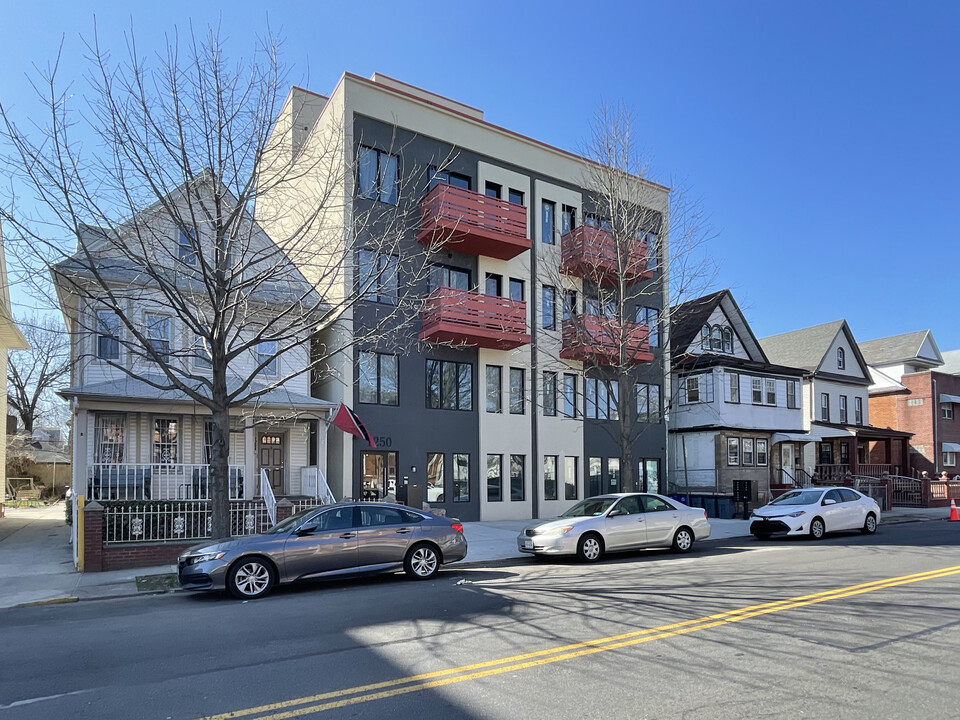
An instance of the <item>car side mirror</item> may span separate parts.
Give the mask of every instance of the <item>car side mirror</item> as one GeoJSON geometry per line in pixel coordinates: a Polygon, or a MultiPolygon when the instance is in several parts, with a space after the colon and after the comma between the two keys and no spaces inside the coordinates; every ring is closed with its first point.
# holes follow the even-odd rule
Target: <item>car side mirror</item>
{"type": "Polygon", "coordinates": [[[827,505],[831,505],[836,504],[836,500],[832,499],[825,499],[822,504],[825,506],[827,505]]]}
{"type": "Polygon", "coordinates": [[[614,509],[609,513],[608,517],[613,517],[625,515],[627,514],[627,512],[621,509],[614,509]]]}
{"type": "Polygon", "coordinates": [[[311,534],[318,529],[318,525],[314,524],[309,524],[298,527],[294,533],[298,536],[303,536],[311,534]]]}

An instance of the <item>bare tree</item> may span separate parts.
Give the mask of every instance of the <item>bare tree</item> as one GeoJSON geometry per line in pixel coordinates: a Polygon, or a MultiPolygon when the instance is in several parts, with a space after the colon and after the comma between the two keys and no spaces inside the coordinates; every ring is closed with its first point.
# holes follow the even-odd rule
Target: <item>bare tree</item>
{"type": "MultiPolygon", "coordinates": [[[[59,58],[35,85],[48,117],[29,131],[19,127],[8,107],[0,104],[1,131],[9,146],[5,166],[42,210],[30,212],[10,197],[0,216],[19,233],[18,255],[50,270],[72,334],[97,340],[75,344],[75,363],[92,353],[115,370],[163,393],[174,393],[205,408],[212,416],[213,434],[209,465],[213,536],[229,535],[228,451],[231,410],[252,414],[259,400],[299,374],[316,378],[327,371],[333,355],[346,349],[342,341],[315,343],[316,336],[330,336],[360,296],[392,287],[396,301],[383,320],[410,319],[420,305],[413,293],[423,275],[430,247],[407,250],[401,242],[415,205],[379,203],[368,215],[348,212],[352,154],[342,130],[327,132],[299,153],[289,151],[289,137],[277,125],[289,86],[274,38],[261,39],[248,60],[230,61],[216,29],[169,40],[164,52],[151,61],[142,57],[131,33],[123,61],[115,61],[94,36],[87,44],[88,78],[83,94],[57,83],[59,58]],[[354,238],[376,254],[397,258],[396,264],[355,269],[354,238]],[[144,322],[143,309],[148,304],[175,318],[183,336],[175,338],[161,320],[144,322]],[[292,195],[308,175],[310,194],[292,195]],[[357,276],[351,291],[344,292],[344,274],[357,276]],[[405,283],[395,282],[402,269],[405,283]]],[[[352,342],[372,342],[370,335],[354,337],[352,342]]],[[[398,196],[404,197],[401,179],[396,179],[398,196]]]]}
{"type": "Polygon", "coordinates": [[[8,407],[15,411],[27,433],[32,433],[35,425],[39,422],[53,423],[59,426],[64,422],[64,402],[52,392],[70,377],[70,341],[61,321],[51,316],[34,316],[27,318],[18,318],[17,322],[29,344],[30,350],[11,352],[8,361],[8,407]]]}
{"type": "MultiPolygon", "coordinates": [[[[701,292],[714,278],[713,264],[704,252],[712,234],[700,203],[682,188],[670,188],[651,180],[646,156],[638,149],[633,118],[624,107],[603,107],[596,113],[590,138],[582,152],[586,159],[583,184],[588,191],[580,226],[563,235],[560,264],[543,263],[541,281],[561,291],[556,303],[563,307],[562,339],[543,367],[570,359],[583,361],[583,374],[592,389],[585,392],[585,405],[593,404],[593,416],[616,421],[601,424],[606,431],[614,434],[621,456],[621,486],[627,490],[638,490],[633,445],[653,424],[660,423],[669,404],[669,391],[659,398],[648,395],[637,400],[638,384],[647,385],[645,371],[655,359],[650,340],[654,337],[662,351],[662,367],[668,367],[670,307],[701,292]],[[567,292],[582,289],[584,313],[568,305],[567,292]],[[574,284],[571,275],[583,280],[574,284]]],[[[664,391],[670,382],[664,377],[664,391]]]]}

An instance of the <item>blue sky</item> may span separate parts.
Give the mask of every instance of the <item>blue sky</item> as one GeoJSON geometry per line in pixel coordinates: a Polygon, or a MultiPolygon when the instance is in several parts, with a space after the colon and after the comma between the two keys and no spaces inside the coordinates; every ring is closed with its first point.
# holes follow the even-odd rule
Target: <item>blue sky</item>
{"type": "Polygon", "coordinates": [[[76,73],[83,50],[78,36],[91,34],[95,15],[102,43],[120,49],[132,21],[141,50],[158,48],[177,25],[219,23],[234,54],[246,53],[267,24],[284,39],[283,59],[291,68],[291,81],[324,94],[345,70],[368,77],[375,70],[485,110],[488,121],[574,151],[588,136],[591,117],[600,102],[622,102],[635,113],[642,146],[652,160],[654,180],[688,185],[705,206],[717,235],[710,248],[721,269],[715,288],[730,286],[758,337],[845,317],[860,341],[930,327],[942,350],[960,348],[958,301],[960,174],[960,41],[960,4],[945,2],[548,2],[420,3],[373,2],[255,3],[156,2],[142,9],[131,3],[42,2],[7,4],[0,32],[0,100],[22,118],[38,111],[25,74],[51,60],[65,35],[64,71],[76,73]]]}

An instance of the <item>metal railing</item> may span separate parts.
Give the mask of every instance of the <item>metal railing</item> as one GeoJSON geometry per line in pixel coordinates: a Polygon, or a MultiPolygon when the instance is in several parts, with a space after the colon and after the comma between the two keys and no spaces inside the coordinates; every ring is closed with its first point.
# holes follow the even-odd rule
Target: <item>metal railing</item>
{"type": "MultiPolygon", "coordinates": [[[[102,503],[104,507],[104,540],[106,544],[138,542],[176,542],[208,539],[211,535],[212,520],[210,500],[111,501],[107,500],[102,503]]],[[[235,536],[252,535],[262,533],[272,525],[265,503],[260,500],[242,500],[230,502],[231,534],[235,536]]]]}
{"type": "Polygon", "coordinates": [[[260,473],[260,494],[265,504],[272,524],[276,524],[276,508],[277,502],[265,468],[261,468],[260,473]]]}
{"type": "MultiPolygon", "coordinates": [[[[87,499],[93,500],[209,499],[209,466],[204,464],[102,463],[95,463],[88,466],[87,481],[87,499]]],[[[230,499],[243,499],[243,467],[230,465],[230,499]]]]}
{"type": "Polygon", "coordinates": [[[332,504],[336,503],[336,500],[324,474],[318,466],[317,470],[318,474],[318,486],[319,496],[323,503],[324,504],[332,504]]]}

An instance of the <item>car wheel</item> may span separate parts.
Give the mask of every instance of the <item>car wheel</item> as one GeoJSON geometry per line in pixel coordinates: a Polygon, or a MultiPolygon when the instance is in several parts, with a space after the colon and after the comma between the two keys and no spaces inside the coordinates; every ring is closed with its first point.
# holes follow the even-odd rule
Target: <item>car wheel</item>
{"type": "Polygon", "coordinates": [[[272,565],[261,557],[248,557],[237,561],[231,568],[228,575],[228,588],[233,595],[240,599],[254,599],[266,595],[272,588],[276,581],[276,575],[272,565]]]}
{"type": "Polygon", "coordinates": [[[876,516],[872,513],[868,513],[863,526],[860,531],[865,534],[872,534],[876,532],[877,528],[877,521],[876,516]]]}
{"type": "Polygon", "coordinates": [[[809,533],[812,539],[819,540],[823,538],[825,534],[825,526],[823,520],[819,517],[812,520],[809,533]]]}
{"type": "Polygon", "coordinates": [[[681,527],[676,532],[672,544],[672,548],[674,552],[683,553],[689,552],[692,549],[694,541],[694,536],[690,529],[685,527],[681,527]]]}
{"type": "Polygon", "coordinates": [[[577,551],[577,556],[580,561],[590,563],[598,561],[604,552],[602,540],[599,536],[593,533],[587,533],[578,540],[577,551]]]}
{"type": "Polygon", "coordinates": [[[431,578],[436,575],[439,570],[441,563],[439,552],[434,546],[425,543],[414,546],[407,554],[404,561],[404,569],[408,576],[418,580],[423,580],[431,578]]]}
{"type": "Polygon", "coordinates": [[[771,536],[769,534],[763,533],[754,533],[754,536],[759,540],[766,541],[764,540],[769,540],[771,536]]]}

